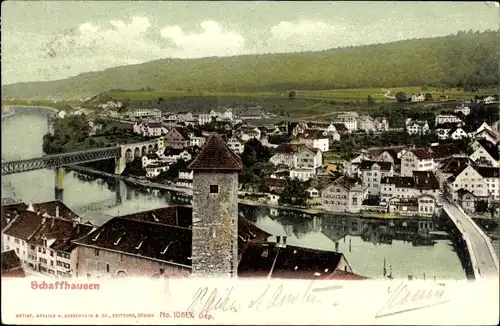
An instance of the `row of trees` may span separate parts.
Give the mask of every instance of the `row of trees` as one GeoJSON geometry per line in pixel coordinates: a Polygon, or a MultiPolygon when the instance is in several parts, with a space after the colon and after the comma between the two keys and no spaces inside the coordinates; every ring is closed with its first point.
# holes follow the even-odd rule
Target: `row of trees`
{"type": "Polygon", "coordinates": [[[85,115],[73,115],[63,118],[55,119],[52,127],[53,131],[52,133],[48,133],[43,136],[42,150],[47,154],[54,154],[61,153],[70,148],[67,147],[76,148],[82,145],[89,136],[90,128],[87,119],[85,115]]]}

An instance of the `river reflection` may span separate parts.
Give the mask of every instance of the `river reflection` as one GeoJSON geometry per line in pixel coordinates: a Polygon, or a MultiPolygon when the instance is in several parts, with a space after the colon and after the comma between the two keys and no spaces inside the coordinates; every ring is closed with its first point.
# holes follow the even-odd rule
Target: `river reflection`
{"type": "Polygon", "coordinates": [[[373,278],[384,278],[384,259],[386,275],[392,273],[393,278],[433,279],[465,279],[466,277],[459,258],[454,250],[452,242],[442,232],[436,235],[433,231],[435,227],[434,222],[430,220],[382,220],[354,217],[324,216],[303,216],[296,214],[277,214],[266,208],[247,207],[242,209],[244,215],[262,229],[274,235],[287,235],[287,244],[325,250],[339,251],[345,255],[354,272],[373,278]]]}

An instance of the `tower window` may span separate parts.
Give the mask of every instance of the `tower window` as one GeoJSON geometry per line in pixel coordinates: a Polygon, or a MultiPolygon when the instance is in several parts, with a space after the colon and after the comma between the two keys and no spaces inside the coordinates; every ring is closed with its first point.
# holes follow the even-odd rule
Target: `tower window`
{"type": "Polygon", "coordinates": [[[219,192],[219,188],[218,185],[210,185],[210,193],[215,194],[219,192]]]}

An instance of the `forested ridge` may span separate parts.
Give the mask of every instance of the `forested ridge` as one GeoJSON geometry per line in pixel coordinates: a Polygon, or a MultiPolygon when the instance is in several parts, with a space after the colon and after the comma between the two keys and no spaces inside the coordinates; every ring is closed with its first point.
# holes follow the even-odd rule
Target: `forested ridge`
{"type": "Polygon", "coordinates": [[[246,55],[230,57],[216,57],[196,59],[162,59],[141,64],[112,68],[97,72],[84,73],[74,77],[55,81],[11,84],[2,87],[3,98],[56,98],[63,99],[89,97],[111,89],[137,90],[142,89],[181,91],[257,92],[268,91],[279,92],[294,89],[301,90],[418,86],[457,87],[473,90],[479,88],[496,87],[499,83],[500,42],[499,31],[474,32],[470,31],[443,37],[407,40],[384,44],[341,48],[315,52],[279,54],[246,55]]]}

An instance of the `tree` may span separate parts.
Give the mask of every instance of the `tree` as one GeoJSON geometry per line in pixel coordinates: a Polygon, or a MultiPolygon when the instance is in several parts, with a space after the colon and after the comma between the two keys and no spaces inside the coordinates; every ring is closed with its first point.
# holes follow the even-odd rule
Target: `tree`
{"type": "Polygon", "coordinates": [[[307,191],[308,184],[301,181],[295,178],[291,179],[287,179],[283,191],[280,196],[279,201],[280,204],[287,204],[301,206],[306,206],[309,198],[309,194],[307,191]]]}
{"type": "Polygon", "coordinates": [[[430,93],[425,93],[425,101],[432,101],[433,99],[432,94],[430,93]]]}
{"type": "Polygon", "coordinates": [[[405,92],[399,91],[401,92],[396,93],[395,97],[396,97],[397,102],[407,102],[408,100],[408,96],[405,92]]]}
{"type": "Polygon", "coordinates": [[[374,105],[375,103],[375,101],[371,95],[368,95],[367,100],[367,104],[370,105],[374,105]]]}
{"type": "Polygon", "coordinates": [[[479,200],[475,202],[475,209],[476,213],[487,213],[488,211],[488,202],[484,200],[479,200]]]}
{"type": "Polygon", "coordinates": [[[292,100],[296,98],[296,92],[294,91],[290,91],[289,94],[289,99],[292,100]]]}

